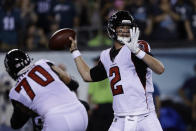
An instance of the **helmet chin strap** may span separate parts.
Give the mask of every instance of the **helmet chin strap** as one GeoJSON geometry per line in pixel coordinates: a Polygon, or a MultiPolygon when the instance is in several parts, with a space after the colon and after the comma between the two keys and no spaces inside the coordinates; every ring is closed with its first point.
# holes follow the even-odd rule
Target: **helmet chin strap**
{"type": "Polygon", "coordinates": [[[117,39],[121,44],[125,44],[121,41],[124,41],[129,42],[131,38],[129,37],[124,37],[118,36],[117,39]]]}

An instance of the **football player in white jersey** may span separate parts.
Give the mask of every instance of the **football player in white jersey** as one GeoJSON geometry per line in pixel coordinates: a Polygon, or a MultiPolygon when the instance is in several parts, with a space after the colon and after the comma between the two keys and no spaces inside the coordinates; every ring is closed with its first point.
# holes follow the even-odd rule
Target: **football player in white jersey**
{"type": "Polygon", "coordinates": [[[12,128],[17,129],[21,128],[28,120],[29,118],[34,117],[39,115],[44,121],[43,126],[43,131],[85,131],[87,127],[88,121],[87,112],[84,106],[80,102],[77,98],[75,94],[68,88],[73,87],[74,89],[77,85],[76,81],[72,80],[70,76],[65,72],[51,62],[47,60],[42,59],[37,61],[34,64],[26,53],[18,49],[13,49],[6,53],[4,62],[6,70],[13,79],[17,81],[15,86],[10,90],[9,96],[14,108],[11,120],[10,120],[12,128]]]}
{"type": "Polygon", "coordinates": [[[136,25],[132,16],[126,11],[118,11],[111,16],[108,21],[107,30],[110,38],[114,40],[114,46],[101,52],[100,59],[98,65],[90,69],[89,67],[82,58],[80,53],[77,47],[77,43],[75,39],[69,38],[72,42],[70,50],[77,66],[79,72],[83,79],[88,82],[93,81],[99,81],[104,79],[108,77],[110,81],[111,89],[113,96],[113,102],[114,118],[113,122],[110,127],[109,131],[162,131],[160,123],[156,115],[152,96],[153,90],[152,75],[152,71],[158,74],[162,74],[164,71],[164,67],[162,63],[150,54],[150,47],[147,42],[138,39],[140,33],[139,29],[136,25]]]}

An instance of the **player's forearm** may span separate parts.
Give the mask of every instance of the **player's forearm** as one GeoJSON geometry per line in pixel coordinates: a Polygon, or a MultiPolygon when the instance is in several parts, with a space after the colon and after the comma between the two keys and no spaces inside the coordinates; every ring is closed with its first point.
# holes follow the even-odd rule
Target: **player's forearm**
{"type": "Polygon", "coordinates": [[[56,66],[55,67],[54,65],[50,67],[53,69],[53,72],[54,70],[65,84],[70,84],[68,83],[72,80],[71,79],[67,73],[60,68],[56,66]]]}
{"type": "Polygon", "coordinates": [[[164,71],[164,66],[160,61],[153,57],[147,54],[146,54],[143,59],[143,61],[147,64],[149,68],[153,70],[154,72],[158,74],[162,74],[164,71]]]}
{"type": "Polygon", "coordinates": [[[19,129],[23,127],[26,122],[28,121],[29,117],[30,116],[26,114],[29,114],[27,112],[29,111],[25,111],[27,110],[23,108],[23,109],[22,111],[22,106],[20,110],[18,107],[15,106],[19,103],[15,103],[15,101],[12,101],[14,109],[12,116],[10,120],[11,128],[15,129],[19,129]]]}
{"type": "Polygon", "coordinates": [[[70,39],[72,43],[71,44],[70,51],[72,54],[73,59],[74,59],[78,70],[83,79],[83,80],[89,82],[87,81],[92,81],[90,74],[90,69],[83,59],[82,60],[81,54],[77,47],[77,40],[72,39],[74,38],[69,37],[69,39],[70,39]]]}
{"type": "Polygon", "coordinates": [[[88,81],[86,82],[92,81],[90,74],[90,68],[89,67],[82,58],[83,57],[79,56],[78,57],[74,59],[78,70],[80,74],[84,81],[88,81]]]}
{"type": "Polygon", "coordinates": [[[15,115],[13,115],[10,121],[11,127],[13,129],[19,129],[23,127],[28,120],[28,118],[24,117],[24,115],[21,116],[23,117],[19,116],[16,120],[15,115]]]}

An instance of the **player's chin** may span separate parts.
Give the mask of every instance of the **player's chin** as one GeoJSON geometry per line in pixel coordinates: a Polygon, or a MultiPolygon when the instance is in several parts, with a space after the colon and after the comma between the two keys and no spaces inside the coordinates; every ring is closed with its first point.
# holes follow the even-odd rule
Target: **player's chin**
{"type": "Polygon", "coordinates": [[[117,39],[120,44],[124,45],[123,41],[129,42],[130,41],[130,37],[124,37],[118,36],[118,38],[117,39]]]}

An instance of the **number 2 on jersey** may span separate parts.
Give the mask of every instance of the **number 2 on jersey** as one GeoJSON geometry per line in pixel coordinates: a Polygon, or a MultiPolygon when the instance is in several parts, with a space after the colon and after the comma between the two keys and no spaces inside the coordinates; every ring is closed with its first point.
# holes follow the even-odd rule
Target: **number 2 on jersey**
{"type": "Polygon", "coordinates": [[[115,86],[115,84],[121,80],[120,72],[119,71],[119,67],[117,66],[115,66],[111,68],[110,67],[109,74],[110,77],[113,76],[114,73],[114,77],[110,82],[113,95],[113,96],[125,93],[123,91],[122,85],[116,85],[116,89],[115,86]]]}
{"type": "MultiPolygon", "coordinates": [[[[48,85],[49,84],[54,81],[54,79],[45,69],[40,66],[35,66],[28,74],[29,77],[33,80],[40,85],[44,87],[48,85]],[[36,74],[36,72],[40,73],[45,79],[42,78],[36,74]]],[[[35,96],[35,94],[32,89],[27,80],[26,79],[25,77],[17,86],[15,89],[18,93],[20,92],[22,88],[20,87],[23,87],[28,96],[32,99],[30,100],[33,100],[35,96]]]]}

